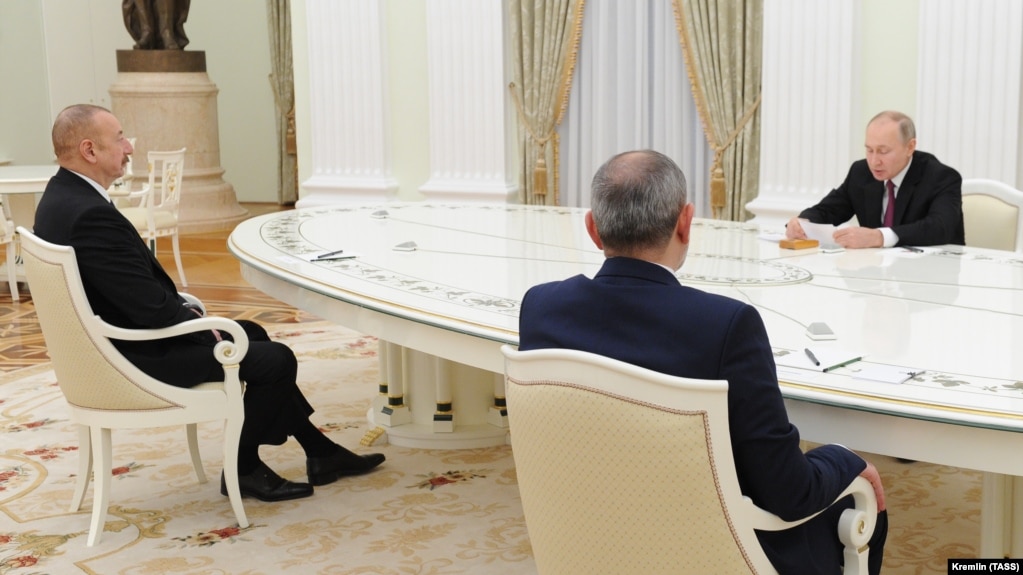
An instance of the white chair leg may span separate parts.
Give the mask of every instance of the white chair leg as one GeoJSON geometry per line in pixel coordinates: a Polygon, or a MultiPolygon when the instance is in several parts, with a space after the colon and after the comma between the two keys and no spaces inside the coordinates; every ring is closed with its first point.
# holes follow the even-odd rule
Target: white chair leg
{"type": "Polygon", "coordinates": [[[77,512],[81,507],[84,497],[86,491],[90,481],[93,466],[90,433],[89,427],[85,425],[78,425],[79,451],[78,473],[70,508],[70,512],[77,512]]]}
{"type": "Polygon", "coordinates": [[[207,482],[207,478],[204,470],[198,445],[197,432],[197,423],[186,424],[186,431],[188,447],[195,472],[199,483],[202,484],[207,482]]]}
{"type": "Polygon", "coordinates": [[[111,439],[111,429],[93,427],[91,431],[92,449],[95,460],[95,473],[93,511],[87,543],[90,547],[96,545],[100,541],[105,527],[112,470],[111,439]]]}
{"type": "Polygon", "coordinates": [[[9,288],[11,295],[13,301],[19,301],[20,298],[17,281],[17,257],[16,242],[13,240],[7,244],[6,255],[6,263],[7,267],[9,288]]]}
{"type": "Polygon", "coordinates": [[[237,463],[241,429],[243,420],[239,418],[229,418],[225,421],[224,436],[224,457],[223,468],[224,478],[230,502],[240,528],[245,528],[249,526],[238,482],[238,472],[237,463]]]}
{"type": "Polygon", "coordinates": [[[183,288],[187,288],[187,281],[184,274],[179,245],[179,237],[176,230],[172,237],[173,252],[181,284],[183,288]]]}

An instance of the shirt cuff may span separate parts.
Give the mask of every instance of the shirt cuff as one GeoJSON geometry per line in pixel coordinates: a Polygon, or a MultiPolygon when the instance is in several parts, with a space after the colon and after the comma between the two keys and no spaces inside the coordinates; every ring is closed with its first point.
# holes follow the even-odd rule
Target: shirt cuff
{"type": "Polygon", "coordinates": [[[879,228],[883,236],[883,247],[894,247],[898,243],[899,239],[898,237],[891,228],[881,227],[883,228],[879,228]]]}

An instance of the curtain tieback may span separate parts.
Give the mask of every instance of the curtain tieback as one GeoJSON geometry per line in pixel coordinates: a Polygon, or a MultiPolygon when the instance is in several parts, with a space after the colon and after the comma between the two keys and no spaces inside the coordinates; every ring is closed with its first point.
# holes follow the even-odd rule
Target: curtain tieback
{"type": "Polygon", "coordinates": [[[762,98],[762,92],[746,111],[723,145],[715,144],[714,149],[715,154],[711,170],[710,191],[711,206],[713,210],[723,209],[726,205],[726,187],[722,161],[723,153],[732,145],[751,119],[759,106],[762,98]]]}
{"type": "Polygon", "coordinates": [[[546,196],[547,192],[547,184],[546,145],[554,135],[554,129],[542,137],[538,136],[532,124],[527,118],[516,89],[516,84],[513,82],[508,86],[515,104],[517,112],[521,122],[526,128],[529,135],[536,143],[539,149],[538,154],[533,173],[533,192],[534,196],[546,196]]]}

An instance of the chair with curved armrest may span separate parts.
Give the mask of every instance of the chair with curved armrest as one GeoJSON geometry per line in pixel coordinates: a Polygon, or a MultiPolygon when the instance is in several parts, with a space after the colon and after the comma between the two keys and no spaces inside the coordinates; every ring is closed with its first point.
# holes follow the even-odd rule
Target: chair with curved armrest
{"type": "Polygon", "coordinates": [[[977,247],[1023,252],[1023,192],[1001,182],[988,179],[965,179],[962,184],[962,198],[966,245],[977,247]]]}
{"type": "Polygon", "coordinates": [[[182,286],[187,288],[187,281],[184,274],[179,245],[178,218],[183,178],[186,147],[173,151],[148,151],[148,183],[140,190],[130,193],[128,197],[129,201],[141,200],[140,206],[119,207],[120,211],[136,228],[155,254],[157,238],[168,236],[172,237],[172,246],[179,279],[182,286]]]}
{"type": "Polygon", "coordinates": [[[15,226],[12,220],[0,211],[0,244],[6,244],[6,257],[7,279],[11,296],[13,301],[19,301],[20,297],[18,289],[17,276],[17,248],[15,232],[15,226]]]}
{"type": "Polygon", "coordinates": [[[129,330],[110,325],[94,314],[86,297],[73,248],[49,243],[19,226],[25,270],[31,283],[32,298],[59,386],[69,406],[70,420],[79,425],[79,469],[70,510],[76,511],[81,507],[95,459],[96,478],[91,522],[87,545],[92,546],[100,541],[106,518],[111,475],[111,429],[184,425],[193,465],[200,484],[206,482],[198,447],[196,423],[206,421],[224,421],[223,471],[231,505],[240,527],[248,527],[238,483],[237,455],[244,414],[242,399],[244,385],[239,378],[239,364],[248,349],[248,339],[242,327],[230,319],[203,317],[166,328],[150,330],[129,330]],[[223,382],[208,382],[192,388],[180,388],[163,383],[147,375],[125,359],[112,344],[111,339],[126,340],[160,339],[214,328],[230,334],[234,341],[219,342],[212,352],[224,368],[225,378],[223,382]]]}
{"type": "MultiPolygon", "coordinates": [[[[793,527],[813,517],[789,523],[759,508],[741,494],[732,457],[728,425],[727,382],[686,379],[661,374],[598,355],[573,350],[546,349],[521,352],[504,345],[507,405],[512,449],[526,523],[537,567],[541,574],[640,573],[647,574],[775,573],[753,530],[779,530],[793,527]]],[[[859,476],[839,498],[852,494],[857,505],[843,513],[838,534],[845,547],[845,573],[867,573],[867,545],[876,521],[876,499],[869,481],[859,476]]]]}

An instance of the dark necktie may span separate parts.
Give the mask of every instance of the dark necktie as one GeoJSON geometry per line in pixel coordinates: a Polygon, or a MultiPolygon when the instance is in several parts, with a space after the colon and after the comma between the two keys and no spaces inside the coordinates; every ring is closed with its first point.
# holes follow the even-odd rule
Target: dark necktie
{"type": "Polygon", "coordinates": [[[895,202],[895,185],[893,181],[889,180],[886,183],[888,201],[884,216],[883,227],[891,228],[894,222],[895,202]]]}

